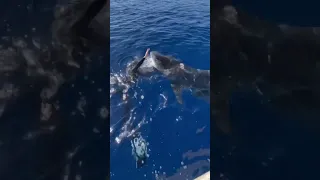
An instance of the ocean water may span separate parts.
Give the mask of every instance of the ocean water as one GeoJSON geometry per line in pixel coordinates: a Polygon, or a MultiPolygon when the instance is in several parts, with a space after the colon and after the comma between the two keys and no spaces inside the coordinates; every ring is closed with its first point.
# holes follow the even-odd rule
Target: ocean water
{"type": "MultiPolygon", "coordinates": [[[[184,105],[179,105],[176,100],[168,81],[162,78],[149,80],[145,79],[138,82],[137,86],[133,87],[129,92],[130,109],[132,109],[132,121],[137,130],[148,143],[149,155],[146,165],[140,168],[136,168],[135,160],[131,153],[130,138],[123,138],[119,144],[115,139],[123,132],[118,121],[125,117],[125,107],[121,102],[121,98],[115,96],[111,98],[111,120],[110,124],[114,129],[110,137],[111,179],[191,179],[210,169],[210,116],[209,112],[210,108],[208,103],[192,96],[187,92],[183,94],[184,105]]],[[[123,71],[127,63],[144,55],[145,50],[149,48],[153,51],[157,51],[163,54],[170,55],[195,68],[210,69],[210,4],[209,0],[192,1],[188,0],[164,1],[149,0],[151,1],[134,0],[125,1],[115,0],[110,2],[110,71],[117,74],[123,71]]]]}

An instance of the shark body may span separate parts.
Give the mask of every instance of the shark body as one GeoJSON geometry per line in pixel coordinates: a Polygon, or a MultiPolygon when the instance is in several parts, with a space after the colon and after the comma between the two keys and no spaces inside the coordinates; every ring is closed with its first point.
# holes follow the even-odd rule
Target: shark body
{"type": "MultiPolygon", "coordinates": [[[[210,93],[210,70],[206,70],[196,69],[189,66],[170,56],[166,56],[159,53],[160,52],[153,51],[147,56],[145,60],[142,64],[137,70],[138,76],[149,77],[153,75],[158,74],[164,77],[170,81],[172,89],[175,94],[177,101],[181,104],[183,103],[182,98],[182,94],[183,90],[190,90],[194,96],[199,97],[205,99],[209,101],[210,93]]],[[[136,60],[129,64],[127,68],[128,75],[130,74],[130,70],[139,62],[136,60]]]]}

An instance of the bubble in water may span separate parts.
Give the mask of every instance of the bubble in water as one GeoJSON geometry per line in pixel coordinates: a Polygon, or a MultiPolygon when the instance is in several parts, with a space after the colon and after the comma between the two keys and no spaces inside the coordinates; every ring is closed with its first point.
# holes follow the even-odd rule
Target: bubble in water
{"type": "Polygon", "coordinates": [[[100,133],[99,129],[97,129],[96,127],[91,130],[95,133],[100,133]]]}
{"type": "Polygon", "coordinates": [[[116,137],[115,140],[117,143],[118,145],[121,141],[121,139],[119,137],[116,137]]]}
{"type": "Polygon", "coordinates": [[[181,115],[180,117],[179,115],[176,119],[177,122],[181,121],[182,119],[181,115]]]}
{"type": "Polygon", "coordinates": [[[100,117],[104,119],[108,117],[109,113],[108,109],[106,107],[102,107],[101,109],[100,107],[100,112],[99,113],[100,117]]]}

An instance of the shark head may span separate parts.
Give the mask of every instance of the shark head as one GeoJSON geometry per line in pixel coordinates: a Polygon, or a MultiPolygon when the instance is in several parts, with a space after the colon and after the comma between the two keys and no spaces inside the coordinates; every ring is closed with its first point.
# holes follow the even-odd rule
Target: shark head
{"type": "Polygon", "coordinates": [[[149,58],[153,60],[155,68],[161,72],[165,71],[166,70],[171,69],[176,66],[180,64],[180,62],[176,59],[170,56],[165,56],[155,51],[151,51],[153,52],[150,52],[149,58]]]}
{"type": "Polygon", "coordinates": [[[135,76],[147,77],[147,78],[151,77],[157,73],[158,72],[156,66],[152,57],[153,56],[147,56],[144,60],[142,64],[139,65],[139,64],[141,60],[139,59],[135,59],[129,63],[128,64],[126,68],[126,73],[130,76],[134,77],[135,76]],[[139,67],[137,67],[138,65],[139,67]]]}

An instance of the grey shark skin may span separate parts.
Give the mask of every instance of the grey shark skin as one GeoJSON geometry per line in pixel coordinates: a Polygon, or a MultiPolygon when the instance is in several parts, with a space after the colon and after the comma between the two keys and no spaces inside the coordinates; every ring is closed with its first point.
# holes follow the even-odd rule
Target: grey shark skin
{"type": "MultiPolygon", "coordinates": [[[[181,95],[183,90],[190,90],[194,96],[202,98],[209,101],[210,91],[210,70],[206,70],[196,69],[186,65],[174,58],[169,56],[165,56],[153,50],[143,63],[138,69],[138,76],[149,77],[155,74],[159,74],[171,81],[171,86],[175,94],[177,101],[181,104],[183,103],[181,95]]],[[[128,66],[127,71],[130,75],[130,70],[138,61],[134,61],[128,66]]]]}
{"type": "MultiPolygon", "coordinates": [[[[250,16],[244,12],[230,5],[216,7],[212,21],[213,26],[212,30],[213,40],[211,46],[211,60],[212,68],[211,68],[213,88],[211,90],[211,100],[212,113],[216,116],[215,120],[219,128],[226,134],[231,134],[235,128],[231,122],[229,115],[229,102],[231,94],[242,89],[250,90],[254,90],[264,98],[267,102],[287,113],[300,112],[306,114],[313,114],[311,109],[318,109],[320,100],[320,43],[319,28],[313,27],[295,27],[267,22],[257,18],[250,16]]],[[[309,126],[316,127],[315,124],[309,126]]]]}

